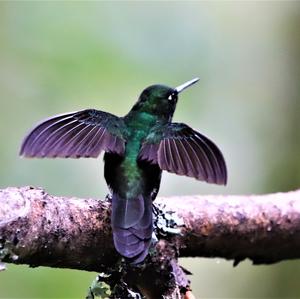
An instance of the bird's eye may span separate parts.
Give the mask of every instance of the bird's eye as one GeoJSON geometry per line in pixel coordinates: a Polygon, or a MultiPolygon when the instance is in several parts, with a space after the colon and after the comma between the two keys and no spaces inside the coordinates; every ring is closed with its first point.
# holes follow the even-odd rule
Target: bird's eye
{"type": "Polygon", "coordinates": [[[174,93],[171,93],[168,98],[169,101],[176,101],[177,97],[178,96],[174,93]]]}

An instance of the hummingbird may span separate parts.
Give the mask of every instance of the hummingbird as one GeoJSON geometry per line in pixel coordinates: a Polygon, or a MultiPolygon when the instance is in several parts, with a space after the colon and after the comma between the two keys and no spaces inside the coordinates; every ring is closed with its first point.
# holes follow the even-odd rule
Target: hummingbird
{"type": "Polygon", "coordinates": [[[35,126],[23,140],[20,151],[20,155],[25,157],[50,158],[96,158],[104,150],[104,177],[111,193],[112,209],[111,218],[114,246],[118,253],[133,265],[143,262],[148,253],[151,243],[153,231],[153,224],[152,203],[158,194],[163,170],[173,173],[190,177],[213,184],[226,185],[227,179],[227,171],[225,161],[220,150],[210,139],[183,123],[172,122],[179,94],[187,88],[196,83],[200,79],[196,78],[174,88],[159,84],[150,86],[143,90],[138,99],[128,114],[122,117],[98,110],[89,109],[57,115],[44,120],[35,126]]]}

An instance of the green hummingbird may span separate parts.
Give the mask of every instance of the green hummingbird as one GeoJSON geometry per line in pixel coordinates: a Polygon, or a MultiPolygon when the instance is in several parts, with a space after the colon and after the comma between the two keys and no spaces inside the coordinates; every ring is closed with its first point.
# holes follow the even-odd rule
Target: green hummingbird
{"type": "Polygon", "coordinates": [[[152,202],[156,198],[160,185],[162,170],[181,175],[192,177],[198,180],[216,184],[225,185],[227,181],[227,171],[225,161],[221,152],[213,142],[184,123],[173,123],[172,119],[176,106],[179,93],[200,80],[196,78],[174,88],[163,85],[153,85],[148,87],[142,92],[137,101],[128,114],[123,117],[118,117],[109,113],[93,109],[89,109],[57,115],[43,121],[34,127],[24,139],[21,146],[20,155],[27,157],[50,158],[75,158],[88,157],[97,158],[103,149],[104,153],[104,176],[111,193],[112,203],[111,223],[112,227],[114,244],[117,251],[130,262],[134,264],[142,262],[147,255],[151,244],[153,229],[152,202]]]}

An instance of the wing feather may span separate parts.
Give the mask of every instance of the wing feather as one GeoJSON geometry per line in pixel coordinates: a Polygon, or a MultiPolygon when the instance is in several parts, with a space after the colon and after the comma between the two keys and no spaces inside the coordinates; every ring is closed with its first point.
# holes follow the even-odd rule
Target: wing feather
{"type": "Polygon", "coordinates": [[[79,124],[74,131],[70,132],[72,136],[69,136],[69,132],[65,133],[64,138],[59,141],[61,142],[54,142],[53,147],[53,149],[48,151],[46,155],[51,155],[55,156],[56,154],[57,153],[64,152],[68,158],[69,157],[76,158],[77,153],[79,156],[79,152],[75,150],[77,146],[81,141],[81,140],[85,138],[86,134],[87,126],[84,124],[79,124]]]}
{"type": "Polygon", "coordinates": [[[138,159],[147,160],[152,163],[157,163],[161,169],[174,173],[191,177],[210,183],[221,184],[226,184],[227,180],[227,171],[225,161],[221,152],[217,146],[213,142],[203,135],[184,124],[180,123],[171,123],[162,128],[155,128],[148,136],[142,145],[138,159]],[[157,149],[155,153],[153,149],[157,149]]]}
{"type": "Polygon", "coordinates": [[[55,122],[54,124],[50,124],[49,126],[45,128],[38,134],[34,131],[27,137],[25,139],[23,143],[21,151],[30,151],[30,153],[34,156],[36,152],[39,152],[43,146],[53,135],[57,134],[58,138],[60,135],[60,133],[68,127],[75,123],[77,121],[73,120],[71,123],[69,119],[59,122],[55,122]],[[66,123],[63,121],[67,121],[66,123]]]}
{"type": "Polygon", "coordinates": [[[42,157],[56,157],[59,155],[59,151],[54,151],[56,145],[61,144],[63,144],[64,149],[63,150],[67,149],[68,146],[73,139],[85,126],[82,123],[76,124],[76,122],[74,128],[72,124],[67,127],[65,127],[61,129],[59,128],[49,136],[43,144],[40,150],[42,155],[42,157]]]}
{"type": "Polygon", "coordinates": [[[212,169],[215,175],[216,180],[221,184],[222,184],[222,180],[219,179],[222,178],[225,174],[225,176],[227,180],[227,175],[226,166],[221,151],[216,147],[214,143],[204,136],[198,133],[195,135],[199,141],[200,139],[204,146],[202,147],[205,149],[211,165],[211,169],[212,169]]]}
{"type": "Polygon", "coordinates": [[[192,162],[193,161],[195,162],[193,163],[195,171],[194,172],[194,176],[192,177],[196,177],[198,176],[200,181],[201,180],[208,181],[208,175],[206,170],[203,166],[203,164],[200,159],[199,156],[191,144],[192,143],[184,140],[185,142],[186,148],[189,148],[189,154],[191,158],[192,162]]]}
{"type": "Polygon", "coordinates": [[[188,147],[187,144],[189,143],[184,140],[186,139],[178,139],[178,143],[179,143],[183,153],[183,155],[185,158],[188,176],[194,177],[197,176],[197,171],[194,166],[194,164],[192,161],[193,155],[194,154],[188,151],[188,147]]]}
{"type": "Polygon", "coordinates": [[[167,150],[165,154],[165,155],[168,159],[169,160],[168,167],[176,169],[177,172],[180,172],[180,167],[178,159],[174,159],[175,157],[175,155],[174,155],[177,151],[178,149],[173,146],[175,145],[170,143],[174,141],[173,140],[167,139],[164,141],[168,146],[166,148],[167,150]]]}
{"type": "Polygon", "coordinates": [[[201,159],[201,165],[203,165],[204,170],[207,175],[207,178],[208,182],[213,181],[215,177],[213,166],[209,158],[205,149],[205,144],[202,143],[201,140],[196,140],[195,138],[191,137],[189,141],[191,141],[190,142],[197,152],[198,157],[201,159]]]}
{"type": "Polygon", "coordinates": [[[43,157],[45,156],[44,152],[47,145],[57,141],[63,138],[65,133],[75,129],[73,125],[76,125],[76,121],[72,122],[68,123],[61,126],[54,126],[49,129],[51,130],[46,130],[41,134],[40,138],[36,138],[34,143],[33,144],[27,147],[31,148],[31,152],[33,156],[39,156],[43,157]]]}
{"type": "Polygon", "coordinates": [[[81,141],[79,141],[75,149],[73,150],[77,151],[80,156],[84,156],[85,152],[85,150],[87,146],[90,142],[95,134],[93,134],[94,132],[97,128],[96,126],[92,126],[90,125],[86,128],[88,128],[88,130],[87,134],[83,137],[81,141]]]}
{"type": "Polygon", "coordinates": [[[112,114],[92,109],[87,109],[81,111],[68,113],[55,116],[47,119],[43,121],[31,130],[24,140],[21,147],[20,154],[26,157],[49,157],[53,158],[58,157],[72,158],[87,157],[97,157],[102,150],[109,152],[113,152],[122,155],[125,149],[126,131],[126,126],[122,118],[117,117],[112,114]]]}

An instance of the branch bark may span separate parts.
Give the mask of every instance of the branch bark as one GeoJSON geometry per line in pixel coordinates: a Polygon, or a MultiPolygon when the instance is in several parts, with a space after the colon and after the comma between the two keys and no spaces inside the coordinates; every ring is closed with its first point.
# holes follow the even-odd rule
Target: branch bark
{"type": "MultiPolygon", "coordinates": [[[[160,241],[157,245],[160,249],[160,255],[168,254],[174,257],[217,257],[234,260],[235,264],[247,258],[252,260],[254,264],[267,264],[300,257],[300,190],[293,192],[251,196],[238,196],[234,195],[226,196],[190,196],[163,198],[159,198],[155,201],[157,205],[170,220],[180,223],[180,234],[167,234],[159,237],[160,241]]],[[[105,272],[114,265],[119,258],[113,246],[110,224],[110,202],[106,200],[68,198],[48,195],[44,190],[30,187],[0,189],[0,249],[0,260],[17,264],[27,264],[31,266],[45,266],[76,269],[100,272],[105,272]]]]}

